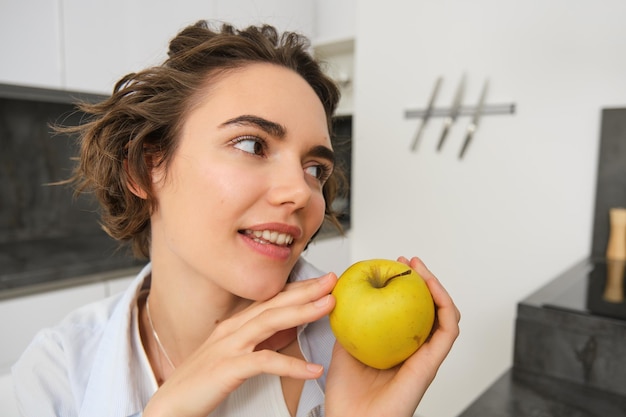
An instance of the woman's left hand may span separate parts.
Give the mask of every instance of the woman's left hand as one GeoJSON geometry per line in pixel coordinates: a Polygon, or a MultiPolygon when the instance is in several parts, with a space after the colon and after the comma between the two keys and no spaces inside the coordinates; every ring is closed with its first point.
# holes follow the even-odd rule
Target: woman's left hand
{"type": "Polygon", "coordinates": [[[380,370],[369,367],[356,360],[336,342],[327,380],[325,412],[327,417],[372,416],[379,416],[409,417],[413,415],[422,397],[434,378],[441,364],[446,357],[459,334],[460,313],[449,295],[440,283],[418,258],[413,258],[409,261],[401,256],[398,261],[405,263],[413,268],[424,278],[433,297],[437,315],[431,336],[417,351],[402,364],[388,370],[380,370]]]}

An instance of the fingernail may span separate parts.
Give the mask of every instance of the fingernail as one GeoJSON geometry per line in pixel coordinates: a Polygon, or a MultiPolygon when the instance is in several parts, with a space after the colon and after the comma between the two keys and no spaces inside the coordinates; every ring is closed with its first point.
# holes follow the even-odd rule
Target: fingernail
{"type": "Polygon", "coordinates": [[[314,306],[319,307],[323,307],[327,305],[329,301],[330,295],[325,295],[325,296],[319,299],[314,302],[314,306]]]}
{"type": "Polygon", "coordinates": [[[325,274],[327,275],[323,275],[320,280],[319,279],[320,284],[324,284],[328,282],[330,280],[331,276],[330,274],[325,274]]]}
{"type": "Polygon", "coordinates": [[[319,373],[323,370],[323,366],[321,365],[311,363],[307,363],[306,366],[307,370],[311,372],[312,373],[319,373]]]}

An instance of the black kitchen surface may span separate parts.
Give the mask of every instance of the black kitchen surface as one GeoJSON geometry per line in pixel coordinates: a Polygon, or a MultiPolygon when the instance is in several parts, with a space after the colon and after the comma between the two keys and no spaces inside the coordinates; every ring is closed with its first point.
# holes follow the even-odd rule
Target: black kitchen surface
{"type": "MultiPolygon", "coordinates": [[[[461,413],[458,417],[534,417],[538,416],[563,417],[626,417],[626,368],[624,362],[626,355],[626,319],[618,318],[614,310],[607,308],[604,297],[606,289],[606,263],[585,258],[519,303],[516,323],[513,367],[508,370],[461,413]]],[[[622,310],[624,303],[614,303],[622,310]]]]}
{"type": "Polygon", "coordinates": [[[119,249],[118,244],[103,232],[99,224],[98,207],[91,194],[74,195],[73,187],[58,184],[70,177],[75,163],[73,158],[77,153],[76,138],[54,132],[54,126],[74,126],[84,122],[84,116],[76,105],[79,101],[96,102],[106,97],[98,95],[0,84],[0,299],[38,291],[83,283],[96,276],[108,276],[122,270],[138,267],[146,262],[134,259],[126,249],[119,249]]]}
{"type": "Polygon", "coordinates": [[[540,376],[520,370],[509,370],[504,374],[481,396],[479,400],[470,405],[459,417],[622,417],[626,416],[626,397],[593,389],[558,379],[540,376]]]}
{"type": "Polygon", "coordinates": [[[571,273],[569,284],[560,292],[544,302],[544,307],[566,310],[583,314],[603,316],[626,320],[626,296],[624,292],[624,282],[626,278],[624,272],[625,268],[621,267],[621,282],[611,282],[608,276],[607,260],[590,260],[576,273],[571,273]],[[610,293],[619,295],[616,297],[609,297],[610,293]]]}
{"type": "Polygon", "coordinates": [[[132,257],[127,248],[119,248],[118,244],[104,233],[99,234],[35,240],[22,242],[12,242],[0,244],[0,296],[3,291],[22,288],[29,288],[38,284],[56,282],[73,278],[141,266],[147,261],[138,261],[132,257]]]}

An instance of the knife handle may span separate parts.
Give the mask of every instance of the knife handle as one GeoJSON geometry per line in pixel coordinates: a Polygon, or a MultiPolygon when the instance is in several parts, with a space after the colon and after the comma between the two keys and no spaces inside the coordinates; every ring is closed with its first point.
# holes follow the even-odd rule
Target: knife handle
{"type": "Polygon", "coordinates": [[[444,121],[444,125],[437,147],[437,151],[441,151],[442,148],[445,140],[448,134],[450,128],[453,122],[453,121],[452,117],[447,117],[444,121]]]}
{"type": "Polygon", "coordinates": [[[459,159],[462,159],[470,143],[477,128],[477,125],[473,123],[469,123],[467,130],[467,133],[461,149],[459,155],[459,159]]]}

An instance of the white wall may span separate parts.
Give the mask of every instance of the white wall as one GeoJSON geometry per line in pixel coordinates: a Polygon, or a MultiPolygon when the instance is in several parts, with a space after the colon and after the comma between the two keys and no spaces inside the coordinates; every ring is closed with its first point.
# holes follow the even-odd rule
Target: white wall
{"type": "Polygon", "coordinates": [[[354,259],[419,255],[451,292],[462,312],[461,337],[418,411],[428,417],[455,416],[512,364],[512,347],[516,303],[590,252],[601,107],[626,106],[626,3],[620,0],[584,1],[425,0],[414,2],[391,0],[384,2],[358,1],[356,32],[355,139],[354,147],[352,255],[354,259]],[[484,78],[492,79],[488,103],[516,103],[519,111],[513,116],[485,116],[464,160],[456,159],[469,117],[459,119],[440,154],[435,149],[443,120],[432,118],[416,154],[408,149],[419,122],[403,118],[406,109],[424,108],[437,75],[445,77],[437,105],[448,108],[461,73],[466,72],[468,83],[465,105],[476,103],[484,78]]]}
{"type": "Polygon", "coordinates": [[[323,271],[328,272],[334,272],[339,276],[351,265],[352,261],[351,252],[350,234],[348,231],[345,236],[339,236],[328,238],[314,240],[303,254],[304,258],[323,271]]]}

